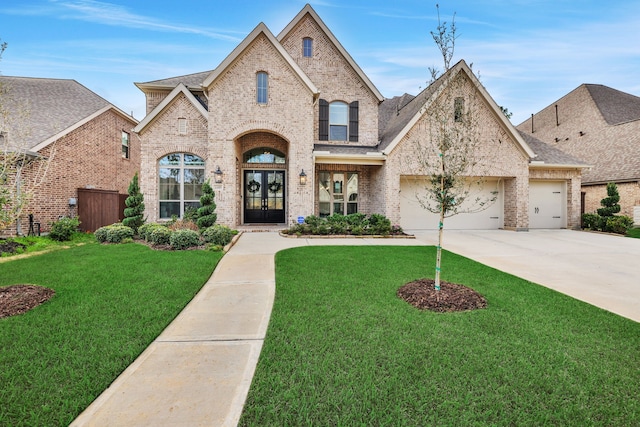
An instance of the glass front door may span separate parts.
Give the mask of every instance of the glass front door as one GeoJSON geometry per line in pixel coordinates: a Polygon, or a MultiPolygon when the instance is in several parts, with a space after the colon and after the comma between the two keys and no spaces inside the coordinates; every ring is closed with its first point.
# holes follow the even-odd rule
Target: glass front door
{"type": "Polygon", "coordinates": [[[285,171],[279,170],[244,170],[244,223],[285,223],[285,171]]]}

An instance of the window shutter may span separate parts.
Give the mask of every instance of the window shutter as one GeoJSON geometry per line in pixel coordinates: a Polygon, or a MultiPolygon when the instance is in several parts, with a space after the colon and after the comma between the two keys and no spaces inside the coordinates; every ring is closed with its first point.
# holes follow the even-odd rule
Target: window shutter
{"type": "Polygon", "coordinates": [[[323,99],[319,99],[319,140],[326,141],[329,139],[329,103],[323,99]]]}
{"type": "Polygon", "coordinates": [[[349,104],[349,142],[358,142],[358,116],[359,102],[355,101],[349,104]]]}

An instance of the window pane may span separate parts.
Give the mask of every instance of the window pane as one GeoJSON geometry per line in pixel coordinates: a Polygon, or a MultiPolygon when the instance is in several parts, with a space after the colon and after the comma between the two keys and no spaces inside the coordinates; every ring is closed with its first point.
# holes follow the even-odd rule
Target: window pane
{"type": "Polygon", "coordinates": [[[160,202],[160,218],[167,219],[165,218],[170,218],[174,215],[179,216],[180,214],[180,202],[160,202]]]}
{"type": "Polygon", "coordinates": [[[331,125],[330,128],[330,140],[342,141],[346,141],[347,139],[347,126],[341,126],[331,125]]]}
{"type": "Polygon", "coordinates": [[[312,48],[313,42],[311,38],[304,38],[303,41],[303,56],[306,57],[311,57],[312,55],[312,48]]]}
{"type": "Polygon", "coordinates": [[[357,213],[358,212],[357,207],[357,203],[348,203],[347,206],[347,214],[357,213]]]}
{"type": "Polygon", "coordinates": [[[335,125],[347,125],[348,121],[348,105],[343,102],[332,102],[330,105],[330,124],[335,125]]]}
{"type": "Polygon", "coordinates": [[[347,190],[347,199],[352,202],[356,202],[358,198],[358,177],[357,173],[348,173],[347,190]]]}
{"type": "Polygon", "coordinates": [[[180,165],[180,154],[176,153],[165,156],[161,160],[160,158],[159,164],[164,166],[165,165],[169,165],[173,166],[176,165],[180,165]]]}
{"type": "Polygon", "coordinates": [[[193,166],[204,166],[205,163],[203,159],[196,155],[190,154],[184,154],[184,165],[193,166]]]}
{"type": "Polygon", "coordinates": [[[159,196],[160,200],[180,200],[180,169],[161,168],[160,171],[159,191],[159,196]]]}
{"type": "Polygon", "coordinates": [[[335,213],[344,215],[343,205],[342,203],[334,202],[334,209],[333,213],[335,214],[337,214],[335,213]]]}
{"type": "Polygon", "coordinates": [[[333,186],[332,188],[334,197],[335,199],[337,195],[342,195],[344,191],[344,174],[340,173],[334,173],[333,176],[333,186]]]}
{"type": "Polygon", "coordinates": [[[265,72],[261,72],[257,74],[257,102],[261,104],[266,104],[268,97],[268,76],[265,72]]]}
{"type": "Polygon", "coordinates": [[[202,185],[204,182],[204,175],[205,177],[204,169],[184,169],[184,200],[198,200],[202,195],[202,185]]]}
{"type": "Polygon", "coordinates": [[[243,155],[243,163],[270,163],[285,164],[285,155],[279,151],[268,148],[262,147],[263,148],[254,149],[247,152],[243,155]]]}

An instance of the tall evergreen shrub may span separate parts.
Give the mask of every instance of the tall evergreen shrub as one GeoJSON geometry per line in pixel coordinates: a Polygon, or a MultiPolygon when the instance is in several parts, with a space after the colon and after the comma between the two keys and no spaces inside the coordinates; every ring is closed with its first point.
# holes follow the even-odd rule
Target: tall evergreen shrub
{"type": "Polygon", "coordinates": [[[197,224],[200,229],[204,229],[213,226],[217,219],[217,215],[215,212],[216,207],[215,200],[215,194],[208,179],[202,186],[203,195],[200,198],[200,207],[197,212],[197,224]]]}
{"type": "Polygon", "coordinates": [[[123,224],[133,229],[137,235],[138,228],[144,224],[144,220],[143,215],[145,207],[143,201],[144,197],[140,190],[138,182],[138,173],[136,172],[128,188],[129,197],[125,201],[126,207],[124,210],[124,217],[123,224]]]}

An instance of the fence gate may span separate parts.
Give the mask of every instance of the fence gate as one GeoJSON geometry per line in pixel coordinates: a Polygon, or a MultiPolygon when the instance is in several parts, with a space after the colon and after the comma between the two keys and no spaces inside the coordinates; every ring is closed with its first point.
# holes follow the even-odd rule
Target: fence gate
{"type": "Polygon", "coordinates": [[[102,190],[78,188],[78,216],[81,222],[80,227],[81,231],[92,232],[103,226],[112,224],[123,220],[124,200],[127,195],[120,195],[116,190],[102,190]]]}

